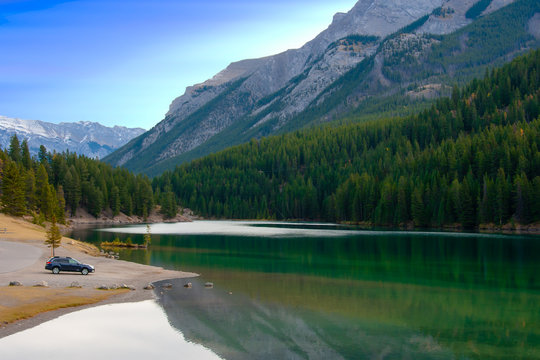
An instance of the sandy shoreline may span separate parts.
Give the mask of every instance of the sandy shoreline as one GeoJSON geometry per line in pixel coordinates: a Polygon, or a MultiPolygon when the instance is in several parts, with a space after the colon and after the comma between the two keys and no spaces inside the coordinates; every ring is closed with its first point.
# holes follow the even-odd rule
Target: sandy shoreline
{"type": "Polygon", "coordinates": [[[0,269],[0,310],[8,311],[22,305],[32,305],[39,301],[54,303],[56,298],[47,299],[47,293],[56,291],[98,302],[87,305],[64,308],[57,310],[44,312],[30,318],[6,324],[0,318],[0,338],[32,327],[67,313],[98,305],[125,302],[133,302],[154,299],[154,291],[143,289],[147,284],[163,280],[194,277],[199,275],[192,273],[167,270],[157,267],[94,256],[95,250],[71,239],[63,238],[61,247],[55,250],[56,255],[72,257],[95,266],[97,272],[84,276],[78,273],[62,273],[55,275],[44,269],[45,262],[51,255],[51,250],[44,245],[45,229],[20,219],[0,214],[0,228],[7,228],[7,232],[0,234],[0,262],[4,256],[4,265],[0,269]],[[110,291],[96,290],[95,288],[101,285],[111,286],[124,284],[131,286],[136,290],[110,291]],[[11,281],[19,281],[23,286],[16,289],[31,295],[15,297],[11,288],[6,288],[11,281]],[[47,282],[48,288],[39,289],[33,286],[43,281],[47,282]],[[74,282],[78,282],[82,288],[65,290],[74,282]]]}

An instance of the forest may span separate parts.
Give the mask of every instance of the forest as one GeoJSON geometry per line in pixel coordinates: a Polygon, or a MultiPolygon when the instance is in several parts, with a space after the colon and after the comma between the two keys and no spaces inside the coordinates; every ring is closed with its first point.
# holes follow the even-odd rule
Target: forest
{"type": "Polygon", "coordinates": [[[192,209],[205,217],[244,219],[296,219],[364,223],[387,226],[410,225],[421,227],[457,226],[468,229],[484,224],[504,225],[510,223],[528,224],[540,220],[540,102],[540,51],[536,50],[498,69],[488,71],[482,80],[475,80],[462,88],[454,87],[451,97],[439,99],[429,108],[413,116],[383,119],[338,126],[327,125],[284,135],[257,139],[178,167],[151,180],[155,196],[170,199],[172,193],[181,205],[192,209]]]}
{"type": "Polygon", "coordinates": [[[94,159],[72,153],[49,153],[43,145],[37,156],[31,157],[26,139],[21,142],[13,135],[9,148],[0,151],[0,198],[3,212],[16,216],[30,215],[34,217],[34,222],[41,224],[45,221],[57,221],[64,224],[67,216],[75,216],[78,208],[84,209],[97,218],[105,210],[110,210],[112,215],[121,213],[146,217],[155,205],[150,181],[146,176],[134,174],[122,168],[115,169],[111,166],[94,159]]]}
{"type": "Polygon", "coordinates": [[[105,211],[114,216],[120,213],[145,217],[158,204],[166,217],[175,217],[179,205],[190,208],[204,217],[239,219],[319,220],[389,226],[446,227],[476,228],[482,224],[504,225],[511,223],[527,224],[540,221],[540,68],[540,51],[536,50],[502,67],[488,72],[483,80],[475,80],[463,88],[454,87],[451,97],[439,99],[429,108],[415,115],[358,122],[343,125],[331,124],[278,136],[254,139],[249,142],[183,165],[152,179],[73,153],[50,153],[42,146],[37,156],[31,157],[26,141],[13,136],[8,149],[0,150],[0,197],[3,211],[16,216],[32,215],[37,223],[52,219],[61,222],[81,208],[98,218],[105,211]]]}

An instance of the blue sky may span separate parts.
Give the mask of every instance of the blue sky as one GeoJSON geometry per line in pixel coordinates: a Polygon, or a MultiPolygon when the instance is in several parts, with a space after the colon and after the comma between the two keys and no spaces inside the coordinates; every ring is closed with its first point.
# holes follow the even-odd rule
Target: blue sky
{"type": "Polygon", "coordinates": [[[356,0],[342,0],[249,1],[179,0],[77,0],[73,1],[17,0],[0,0],[0,115],[53,122],[96,121],[108,126],[118,125],[150,129],[163,118],[172,100],[183,93],[187,86],[205,81],[234,61],[270,55],[292,48],[297,48],[330,25],[334,12],[351,10],[356,0]]]}

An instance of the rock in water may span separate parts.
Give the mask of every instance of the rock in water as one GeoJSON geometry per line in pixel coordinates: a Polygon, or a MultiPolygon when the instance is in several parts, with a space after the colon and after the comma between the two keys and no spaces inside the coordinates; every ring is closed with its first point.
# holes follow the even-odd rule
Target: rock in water
{"type": "Polygon", "coordinates": [[[18,281],[11,281],[9,284],[9,286],[23,286],[21,285],[23,284],[18,281]]]}

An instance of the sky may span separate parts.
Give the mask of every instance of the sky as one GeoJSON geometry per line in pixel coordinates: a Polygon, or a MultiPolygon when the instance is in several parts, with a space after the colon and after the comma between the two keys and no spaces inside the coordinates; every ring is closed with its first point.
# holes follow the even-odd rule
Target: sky
{"type": "Polygon", "coordinates": [[[271,55],[293,48],[298,48],[327,28],[336,12],[346,12],[354,6],[356,0],[278,0],[268,1],[246,0],[223,1],[209,0],[50,0],[0,0],[0,115],[16,118],[54,122],[95,121],[107,126],[116,125],[149,129],[163,119],[171,102],[184,93],[186,87],[205,81],[235,61],[271,55]]]}

